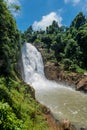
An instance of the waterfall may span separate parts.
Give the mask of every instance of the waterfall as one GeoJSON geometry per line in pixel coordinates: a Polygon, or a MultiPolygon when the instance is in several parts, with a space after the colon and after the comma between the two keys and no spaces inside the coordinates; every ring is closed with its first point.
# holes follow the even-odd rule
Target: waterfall
{"type": "Polygon", "coordinates": [[[25,43],[22,47],[22,54],[23,72],[23,77],[22,77],[25,82],[33,86],[35,90],[35,95],[38,101],[39,101],[43,104],[48,106],[51,110],[55,117],[59,119],[63,118],[67,118],[73,123],[77,125],[83,126],[87,128],[87,95],[84,94],[76,91],[71,88],[68,86],[66,87],[65,85],[59,84],[54,81],[50,81],[46,79],[44,72],[44,67],[42,57],[40,53],[34,46],[29,43],[25,43]]]}
{"type": "Polygon", "coordinates": [[[33,81],[41,77],[45,78],[44,73],[44,68],[42,58],[40,53],[34,46],[29,43],[27,43],[23,45],[22,50],[22,58],[24,65],[23,63],[24,69],[24,73],[25,73],[23,77],[23,78],[25,81],[26,82],[32,84],[32,82],[35,82],[33,81]]]}
{"type": "Polygon", "coordinates": [[[29,43],[25,43],[22,48],[22,58],[24,73],[23,78],[25,82],[31,85],[36,89],[36,88],[39,89],[41,88],[46,89],[44,88],[48,89],[47,88],[49,89],[49,86],[51,89],[51,85],[53,87],[57,87],[58,85],[56,82],[52,81],[49,82],[46,78],[44,72],[44,67],[42,58],[41,54],[33,45],[29,43]]]}

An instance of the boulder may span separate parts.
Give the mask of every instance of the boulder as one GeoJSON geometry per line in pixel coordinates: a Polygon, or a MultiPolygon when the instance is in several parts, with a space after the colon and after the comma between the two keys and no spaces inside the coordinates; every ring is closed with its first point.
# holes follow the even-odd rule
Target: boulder
{"type": "Polygon", "coordinates": [[[58,78],[58,74],[57,65],[56,67],[55,63],[52,63],[48,62],[45,66],[45,73],[46,77],[50,80],[55,80],[55,82],[58,78]]]}
{"type": "Polygon", "coordinates": [[[86,93],[87,89],[87,76],[84,76],[81,80],[80,79],[76,85],[76,89],[79,90],[84,90],[86,93]]]}

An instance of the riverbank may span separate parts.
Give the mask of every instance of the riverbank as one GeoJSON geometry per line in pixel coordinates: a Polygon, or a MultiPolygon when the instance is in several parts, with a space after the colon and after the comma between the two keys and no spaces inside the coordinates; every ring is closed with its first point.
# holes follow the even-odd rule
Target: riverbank
{"type": "MultiPolygon", "coordinates": [[[[72,87],[76,90],[78,91],[82,91],[86,93],[87,93],[87,73],[81,74],[80,74],[73,72],[72,73],[64,72],[64,71],[59,69],[57,65],[55,63],[51,63],[49,62],[45,64],[45,74],[47,78],[47,79],[51,80],[55,80],[56,82],[63,83],[72,87]]],[[[47,120],[49,125],[51,124],[52,127],[55,127],[50,130],[54,129],[52,130],[58,130],[56,129],[60,130],[61,122],[61,121],[58,122],[57,120],[57,122],[52,119],[53,118],[52,116],[50,120],[48,115],[47,120]],[[53,123],[49,123],[51,122],[53,121],[53,123]]],[[[80,129],[77,125],[75,129],[75,127],[71,127],[73,128],[73,130],[77,129],[80,130],[86,130],[83,125],[80,129]]]]}
{"type": "MultiPolygon", "coordinates": [[[[43,114],[43,116],[44,116],[47,123],[49,127],[49,130],[77,130],[74,125],[71,124],[69,120],[65,119],[60,121],[54,118],[54,117],[51,113],[50,111],[43,114]]],[[[79,130],[80,130],[80,129],[79,128],[79,130]]]]}
{"type": "Polygon", "coordinates": [[[53,115],[50,110],[50,109],[43,105],[42,106],[42,110],[43,114],[42,114],[44,117],[46,122],[47,122],[49,129],[50,130],[87,130],[87,128],[83,128],[85,127],[83,126],[80,127],[73,124],[67,119],[57,120],[53,115]]]}
{"type": "Polygon", "coordinates": [[[67,70],[67,72],[59,68],[58,65],[54,64],[56,63],[47,62],[45,65],[45,74],[47,78],[47,79],[51,80],[55,80],[57,82],[63,83],[73,87],[74,88],[79,91],[84,91],[86,94],[87,90],[87,73],[81,74],[80,72],[79,74],[74,72],[68,72],[67,70]]]}

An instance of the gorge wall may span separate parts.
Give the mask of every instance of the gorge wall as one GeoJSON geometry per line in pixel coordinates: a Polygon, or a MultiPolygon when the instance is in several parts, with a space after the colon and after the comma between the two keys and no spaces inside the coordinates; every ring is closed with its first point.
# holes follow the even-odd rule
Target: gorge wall
{"type": "Polygon", "coordinates": [[[55,81],[64,83],[69,85],[73,87],[75,87],[76,90],[81,90],[85,92],[87,92],[87,77],[86,73],[82,74],[74,73],[76,72],[68,73],[67,71],[67,73],[62,70],[61,71],[55,63],[53,63],[49,62],[45,64],[45,73],[46,77],[50,80],[55,80],[55,81]]]}

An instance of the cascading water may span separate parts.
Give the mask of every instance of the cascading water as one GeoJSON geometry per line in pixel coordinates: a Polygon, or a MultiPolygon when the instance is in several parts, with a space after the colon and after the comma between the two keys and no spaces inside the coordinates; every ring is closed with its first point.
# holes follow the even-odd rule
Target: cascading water
{"type": "Polygon", "coordinates": [[[67,87],[63,85],[57,83],[53,81],[50,81],[45,78],[44,72],[44,68],[42,58],[40,53],[34,46],[29,43],[25,43],[22,48],[22,58],[24,74],[23,75],[23,80],[27,83],[31,85],[35,88],[35,95],[38,101],[39,101],[50,108],[55,117],[56,118],[60,119],[62,118],[66,118],[70,120],[73,123],[77,125],[86,127],[87,129],[87,95],[84,94],[76,91],[67,86],[67,87]]]}

